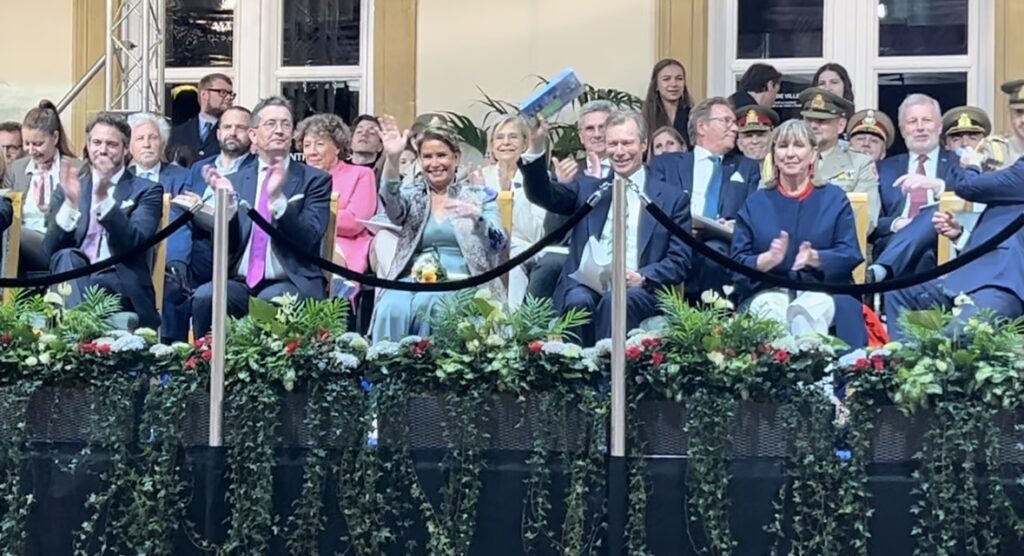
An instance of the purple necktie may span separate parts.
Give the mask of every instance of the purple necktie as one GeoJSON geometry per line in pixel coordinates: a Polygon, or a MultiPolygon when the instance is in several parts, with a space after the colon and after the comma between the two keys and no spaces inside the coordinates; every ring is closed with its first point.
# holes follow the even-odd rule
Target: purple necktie
{"type": "MultiPolygon", "coordinates": [[[[257,226],[252,225],[252,239],[246,276],[246,283],[250,289],[254,289],[265,276],[267,251],[269,238],[265,232],[257,226]]],[[[281,166],[275,165],[267,168],[263,185],[258,192],[257,211],[263,218],[269,221],[271,217],[269,205],[269,196],[267,192],[281,180],[281,166]]]]}

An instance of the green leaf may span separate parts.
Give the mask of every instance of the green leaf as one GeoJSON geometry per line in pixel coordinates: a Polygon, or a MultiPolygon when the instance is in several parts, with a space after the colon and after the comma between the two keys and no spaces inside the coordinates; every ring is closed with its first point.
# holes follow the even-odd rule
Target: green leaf
{"type": "Polygon", "coordinates": [[[272,304],[256,297],[249,298],[249,315],[254,321],[265,324],[275,321],[278,313],[278,308],[272,304]]]}

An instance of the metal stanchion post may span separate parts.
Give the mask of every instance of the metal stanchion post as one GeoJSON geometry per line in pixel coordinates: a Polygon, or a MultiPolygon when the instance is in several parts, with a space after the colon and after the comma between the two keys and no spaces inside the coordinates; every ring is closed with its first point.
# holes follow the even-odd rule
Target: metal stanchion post
{"type": "Polygon", "coordinates": [[[225,369],[227,302],[228,260],[228,206],[230,195],[228,191],[218,188],[215,193],[213,263],[212,283],[213,287],[212,306],[212,338],[213,356],[211,362],[209,422],[209,445],[214,448],[222,445],[223,396],[225,369]]]}
{"type": "Polygon", "coordinates": [[[626,335],[626,238],[626,181],[616,178],[613,189],[612,307],[611,315],[612,319],[611,334],[612,345],[611,362],[611,406],[609,476],[609,554],[616,555],[623,554],[627,506],[626,477],[626,433],[625,349],[626,335]]]}

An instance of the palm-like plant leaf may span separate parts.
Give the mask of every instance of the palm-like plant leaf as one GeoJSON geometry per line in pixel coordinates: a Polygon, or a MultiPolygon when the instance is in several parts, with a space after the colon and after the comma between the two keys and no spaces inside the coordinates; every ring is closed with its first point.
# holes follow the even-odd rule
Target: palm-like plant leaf
{"type": "Polygon", "coordinates": [[[442,112],[446,119],[448,124],[460,139],[464,143],[472,147],[482,154],[487,153],[487,148],[488,140],[486,131],[478,126],[467,116],[453,112],[442,112]]]}

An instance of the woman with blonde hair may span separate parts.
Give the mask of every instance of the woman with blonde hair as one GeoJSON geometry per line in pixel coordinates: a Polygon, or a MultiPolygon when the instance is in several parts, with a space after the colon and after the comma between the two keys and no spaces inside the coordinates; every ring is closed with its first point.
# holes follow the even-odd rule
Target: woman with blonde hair
{"type": "MultiPolygon", "coordinates": [[[[742,264],[763,272],[806,283],[853,283],[852,272],[863,261],[857,237],[853,210],[843,190],[832,184],[815,185],[812,178],[817,154],[815,138],[808,124],[799,120],[789,120],[774,130],[770,147],[774,163],[774,178],[749,197],[737,217],[731,249],[732,258],[742,264]]],[[[834,324],[837,336],[854,348],[865,347],[867,340],[862,307],[859,301],[849,296],[832,296],[821,293],[782,289],[737,275],[735,281],[741,305],[766,317],[777,320],[793,334],[827,333],[834,324]]]]}
{"type": "MultiPolygon", "coordinates": [[[[514,257],[544,237],[545,233],[545,222],[549,212],[528,200],[523,189],[523,177],[517,165],[527,146],[529,127],[519,115],[505,115],[495,122],[491,129],[489,144],[489,151],[494,163],[483,168],[482,173],[486,187],[499,193],[499,207],[504,199],[511,201],[510,222],[510,256],[514,257]]],[[[508,278],[508,305],[513,308],[519,306],[526,297],[530,273],[536,262],[536,257],[509,272],[508,278]]]]}

